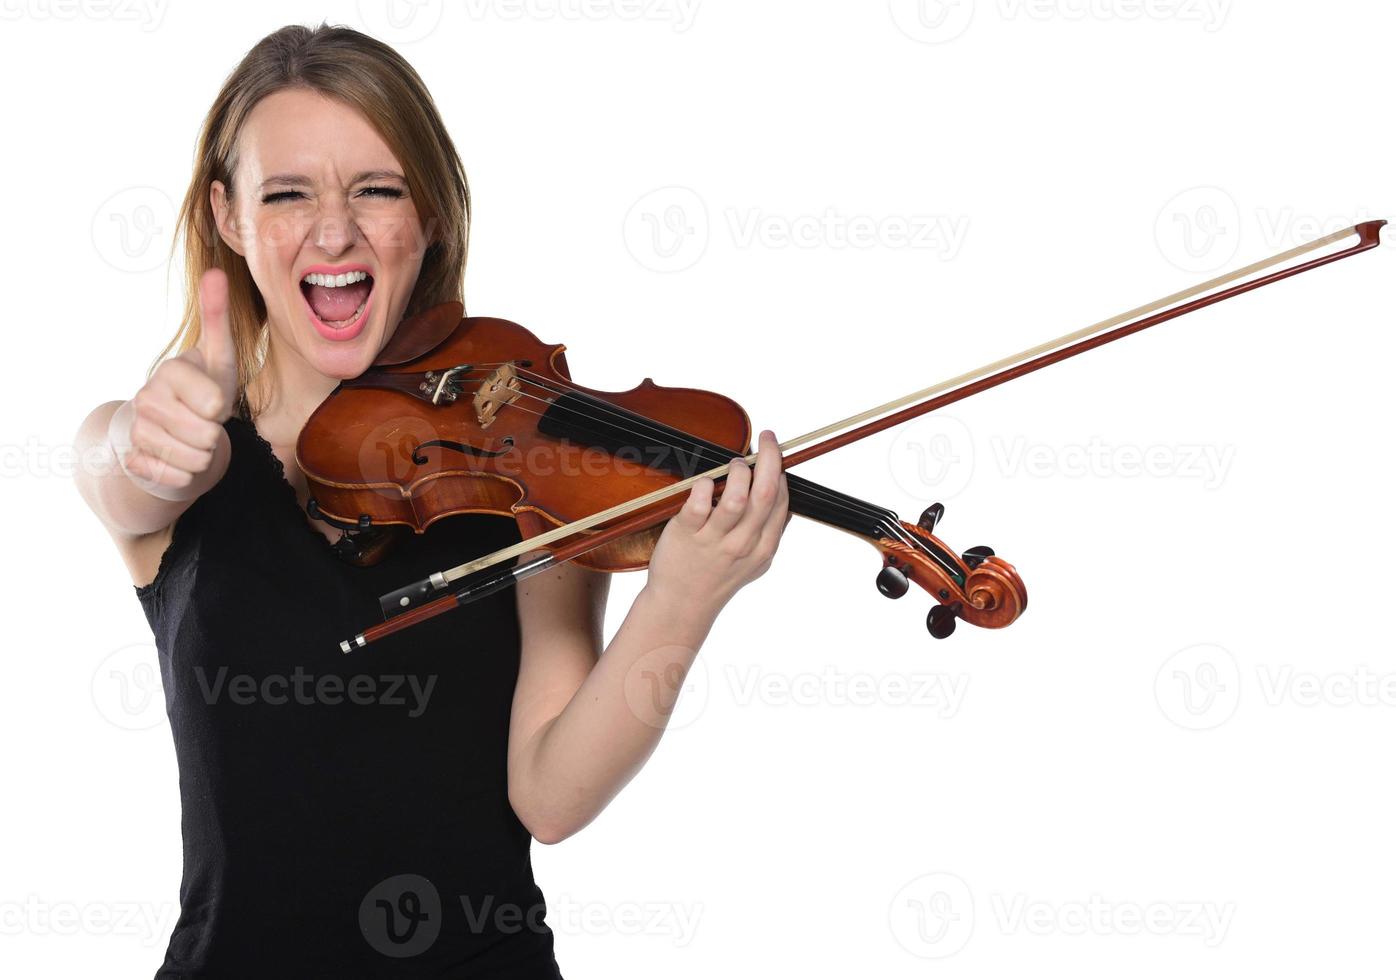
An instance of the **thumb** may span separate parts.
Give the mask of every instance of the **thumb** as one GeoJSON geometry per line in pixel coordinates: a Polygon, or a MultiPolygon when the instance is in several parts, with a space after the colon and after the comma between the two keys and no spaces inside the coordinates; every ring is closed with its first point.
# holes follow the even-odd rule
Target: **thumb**
{"type": "Polygon", "coordinates": [[[196,347],[202,358],[205,371],[218,383],[229,406],[235,401],[238,378],[236,352],[228,312],[228,284],[226,274],[220,269],[215,267],[206,270],[200,281],[201,330],[196,347]]]}

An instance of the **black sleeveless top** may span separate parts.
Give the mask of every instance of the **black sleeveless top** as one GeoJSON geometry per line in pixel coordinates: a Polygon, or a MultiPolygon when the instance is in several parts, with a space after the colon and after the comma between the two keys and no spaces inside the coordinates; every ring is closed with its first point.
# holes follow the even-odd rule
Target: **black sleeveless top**
{"type": "Polygon", "coordinates": [[[136,590],[155,636],[179,770],[184,858],[180,913],[159,977],[402,977],[559,978],[541,895],[532,878],[528,835],[507,799],[506,746],[520,653],[513,588],[346,655],[338,644],[381,618],[376,597],[439,570],[520,540],[513,520],[487,516],[452,516],[401,542],[380,564],[362,569],[343,562],[305,516],[274,452],[246,418],[235,416],[225,423],[233,449],[226,476],[180,515],[154,581],[136,590]]]}

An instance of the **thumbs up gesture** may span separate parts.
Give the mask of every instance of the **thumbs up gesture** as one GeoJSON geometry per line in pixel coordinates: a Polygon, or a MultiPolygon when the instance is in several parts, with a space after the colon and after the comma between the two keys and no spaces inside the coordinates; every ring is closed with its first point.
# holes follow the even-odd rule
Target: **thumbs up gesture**
{"type": "Polygon", "coordinates": [[[222,424],[232,413],[237,397],[237,360],[228,313],[228,285],[225,273],[216,267],[205,272],[200,283],[201,330],[197,346],[161,363],[139,392],[113,415],[108,435],[124,470],[139,486],[155,496],[175,500],[199,495],[223,474],[209,472],[219,454],[220,443],[227,438],[222,424]]]}
{"type": "Polygon", "coordinates": [[[206,271],[200,282],[201,332],[196,347],[179,356],[203,373],[214,385],[198,384],[198,390],[188,391],[193,402],[185,401],[203,418],[220,424],[231,415],[237,398],[237,363],[228,311],[228,287],[226,275],[221,269],[214,268],[206,271]]]}

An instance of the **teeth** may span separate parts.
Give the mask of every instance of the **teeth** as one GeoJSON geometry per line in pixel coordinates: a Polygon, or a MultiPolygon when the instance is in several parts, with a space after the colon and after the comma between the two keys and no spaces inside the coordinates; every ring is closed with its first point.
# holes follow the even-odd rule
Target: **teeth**
{"type": "Polygon", "coordinates": [[[361,270],[339,275],[332,275],[317,273],[312,273],[304,276],[302,282],[312,285],[332,288],[345,286],[365,280],[369,277],[367,273],[361,270]]]}

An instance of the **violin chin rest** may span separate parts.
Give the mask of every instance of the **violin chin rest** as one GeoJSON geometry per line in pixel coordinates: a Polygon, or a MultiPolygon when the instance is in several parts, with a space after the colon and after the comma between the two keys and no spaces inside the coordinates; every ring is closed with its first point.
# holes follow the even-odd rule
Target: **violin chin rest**
{"type": "Polygon", "coordinates": [[[430,308],[402,322],[374,361],[375,367],[403,364],[423,356],[443,343],[453,332],[463,317],[464,311],[462,303],[451,301],[430,308]]]}

